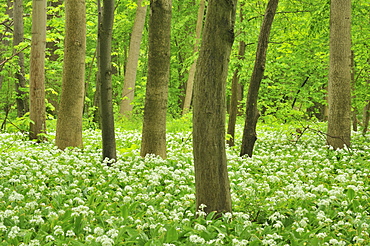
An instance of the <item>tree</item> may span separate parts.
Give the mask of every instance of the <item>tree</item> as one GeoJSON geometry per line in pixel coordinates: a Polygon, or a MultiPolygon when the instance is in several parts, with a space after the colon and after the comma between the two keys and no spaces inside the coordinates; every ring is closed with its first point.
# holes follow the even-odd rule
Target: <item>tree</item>
{"type": "Polygon", "coordinates": [[[67,147],[82,147],[82,120],[84,97],[85,63],[86,37],[86,30],[85,1],[65,0],[65,29],[63,74],[62,89],[59,108],[56,131],[56,144],[58,148],[63,149],[67,147]]]}
{"type": "Polygon", "coordinates": [[[112,30],[114,18],[114,0],[103,0],[103,6],[102,21],[99,27],[99,54],[100,58],[99,67],[99,71],[101,82],[101,96],[100,105],[102,133],[102,137],[103,159],[107,158],[111,160],[116,160],[116,148],[114,124],[113,102],[112,97],[112,71],[111,56],[112,30]]]}
{"type": "MultiPolygon", "coordinates": [[[[227,133],[229,136],[229,140],[228,138],[227,142],[229,146],[234,146],[235,144],[235,129],[236,121],[238,113],[238,108],[239,102],[242,98],[242,86],[239,82],[240,76],[240,67],[244,60],[246,46],[245,42],[242,40],[239,42],[238,59],[240,61],[233,74],[232,80],[231,91],[231,96],[229,110],[229,117],[228,124],[227,133]]],[[[242,11],[243,6],[244,5],[240,6],[240,22],[242,23],[244,19],[242,11]]]]}
{"type": "Polygon", "coordinates": [[[24,39],[23,10],[23,0],[14,0],[13,13],[14,28],[13,35],[13,39],[14,53],[17,53],[18,59],[18,66],[19,66],[15,75],[17,79],[15,86],[17,95],[16,99],[17,107],[17,116],[22,117],[28,110],[28,105],[26,99],[26,94],[25,90],[26,86],[25,74],[24,57],[24,51],[18,51],[18,46],[24,39]]]}
{"type": "Polygon", "coordinates": [[[30,68],[30,120],[32,121],[30,124],[30,139],[40,139],[40,134],[46,132],[45,99],[45,71],[44,67],[45,57],[46,35],[46,0],[32,0],[32,36],[31,45],[30,68]]]}
{"type": "MultiPolygon", "coordinates": [[[[186,89],[183,107],[182,112],[183,115],[187,113],[189,111],[191,103],[193,92],[193,87],[196,68],[196,59],[192,64],[189,70],[189,73],[186,85],[186,89]]],[[[197,53],[199,50],[199,46],[203,24],[205,5],[205,0],[200,0],[197,18],[195,37],[195,41],[193,49],[193,53],[197,53]]]]}
{"type": "Polygon", "coordinates": [[[329,66],[328,100],[329,113],[328,118],[327,143],[335,149],[350,146],[351,130],[351,0],[332,0],[330,6],[330,43],[329,66]]]}
{"type": "Polygon", "coordinates": [[[231,204],[230,189],[225,148],[225,116],[226,112],[225,91],[225,87],[228,70],[228,64],[232,46],[234,39],[234,26],[236,7],[236,0],[209,0],[199,56],[195,76],[193,106],[193,149],[195,173],[196,197],[196,203],[197,209],[202,204],[206,205],[204,210],[207,214],[212,211],[223,212],[232,212],[231,204]]]}
{"type": "Polygon", "coordinates": [[[122,93],[122,98],[120,106],[120,114],[127,116],[130,116],[133,108],[132,102],[134,98],[134,93],[136,78],[138,61],[140,53],[140,45],[145,21],[147,6],[142,4],[142,0],[137,0],[137,8],[133,27],[131,35],[129,51],[127,61],[126,68],[125,72],[124,85],[122,93]]]}
{"type": "Polygon", "coordinates": [[[166,159],[166,119],[168,92],[169,73],[170,63],[170,44],[171,30],[172,0],[150,0],[149,36],[148,70],[144,111],[144,117],[142,133],[141,151],[140,155],[144,157],[148,154],[154,154],[166,159]]]}
{"type": "Polygon", "coordinates": [[[266,54],[268,46],[268,42],[271,28],[274,18],[278,4],[279,0],[269,0],[264,17],[259,36],[254,67],[249,86],[246,105],[246,116],[242,140],[242,145],[241,147],[240,156],[248,155],[251,158],[255,142],[257,139],[256,127],[259,114],[257,107],[258,92],[260,87],[261,82],[264,73],[266,60],[266,54]]]}

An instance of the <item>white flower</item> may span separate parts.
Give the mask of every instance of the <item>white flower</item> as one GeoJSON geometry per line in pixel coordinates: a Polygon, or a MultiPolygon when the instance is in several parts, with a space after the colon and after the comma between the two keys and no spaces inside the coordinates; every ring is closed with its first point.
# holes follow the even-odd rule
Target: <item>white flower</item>
{"type": "Polygon", "coordinates": [[[100,228],[101,227],[96,227],[94,230],[94,234],[99,235],[105,234],[104,233],[104,229],[100,228]]]}
{"type": "Polygon", "coordinates": [[[88,242],[91,243],[91,241],[95,239],[94,236],[90,235],[87,235],[85,239],[87,243],[88,242]]]}
{"type": "Polygon", "coordinates": [[[203,244],[205,243],[205,239],[202,239],[204,238],[197,236],[199,235],[190,235],[189,240],[191,243],[196,243],[194,244],[200,243],[198,244],[203,244]]]}
{"type": "Polygon", "coordinates": [[[13,191],[12,194],[9,195],[8,200],[12,202],[15,201],[20,201],[24,199],[24,196],[23,195],[18,193],[15,191],[13,191]]]}
{"type": "Polygon", "coordinates": [[[20,229],[18,226],[13,226],[10,230],[8,236],[9,238],[13,238],[17,237],[18,233],[19,235],[20,229]]]}
{"type": "Polygon", "coordinates": [[[315,236],[318,238],[323,239],[328,235],[324,232],[320,233],[319,233],[315,236]]]}
{"type": "Polygon", "coordinates": [[[199,224],[195,224],[194,229],[200,231],[206,231],[206,227],[203,225],[199,224]]]}
{"type": "Polygon", "coordinates": [[[108,231],[107,232],[106,234],[112,238],[116,238],[118,235],[118,230],[114,229],[112,229],[108,231]]]}
{"type": "Polygon", "coordinates": [[[61,226],[60,225],[56,225],[54,228],[54,235],[57,235],[55,236],[60,235],[64,235],[64,232],[61,226]]]}
{"type": "Polygon", "coordinates": [[[106,235],[102,235],[102,236],[97,237],[95,241],[99,243],[99,241],[102,245],[103,246],[112,246],[114,244],[114,240],[110,238],[106,235]]]}
{"type": "Polygon", "coordinates": [[[74,237],[75,235],[74,231],[73,230],[69,230],[66,232],[66,236],[69,237],[74,237]]]}
{"type": "Polygon", "coordinates": [[[301,228],[297,228],[296,231],[296,232],[301,233],[305,231],[305,229],[300,227],[301,228]]]}
{"type": "Polygon", "coordinates": [[[48,235],[45,237],[45,241],[48,242],[55,241],[55,239],[52,235],[48,235]]]}

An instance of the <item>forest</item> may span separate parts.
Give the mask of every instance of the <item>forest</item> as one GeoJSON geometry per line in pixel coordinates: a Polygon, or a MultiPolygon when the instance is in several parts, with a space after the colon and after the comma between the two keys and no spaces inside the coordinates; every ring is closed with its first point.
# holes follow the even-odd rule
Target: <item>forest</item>
{"type": "Polygon", "coordinates": [[[0,13],[0,175],[0,245],[226,245],[370,245],[370,211],[370,145],[368,124],[370,117],[370,6],[367,0],[251,0],[95,0],[1,0],[0,13]]]}

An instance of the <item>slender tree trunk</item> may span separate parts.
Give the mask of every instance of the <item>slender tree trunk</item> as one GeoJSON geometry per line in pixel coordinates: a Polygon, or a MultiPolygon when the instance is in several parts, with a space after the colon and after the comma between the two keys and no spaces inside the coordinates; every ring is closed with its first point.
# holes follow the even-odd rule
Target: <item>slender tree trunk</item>
{"type": "Polygon", "coordinates": [[[256,127],[259,114],[257,107],[258,93],[263,76],[265,68],[267,48],[268,48],[268,42],[271,28],[279,1],[277,0],[269,0],[261,28],[259,36],[254,67],[251,78],[248,93],[246,105],[246,117],[243,134],[240,156],[248,155],[250,157],[252,156],[254,145],[257,138],[256,127]]]}
{"type": "Polygon", "coordinates": [[[112,78],[111,49],[112,33],[114,18],[114,0],[103,0],[103,6],[102,21],[101,25],[99,29],[100,59],[100,64],[99,71],[100,69],[101,87],[101,115],[102,137],[103,159],[107,158],[111,160],[116,160],[116,148],[114,123],[113,102],[112,96],[113,92],[112,85],[112,78]]]}
{"type": "MultiPolygon", "coordinates": [[[[352,49],[351,52],[351,89],[352,93],[353,91],[352,100],[356,100],[355,90],[356,86],[355,71],[354,55],[354,51],[352,49]]],[[[353,131],[358,131],[358,122],[357,115],[358,111],[356,107],[354,107],[352,113],[352,127],[353,131]]]]}
{"type": "Polygon", "coordinates": [[[45,100],[45,72],[44,67],[46,39],[46,0],[33,0],[32,5],[32,35],[31,46],[30,69],[30,119],[32,122],[30,125],[30,139],[37,139],[41,140],[39,134],[46,132],[45,100]]]}
{"type": "Polygon", "coordinates": [[[149,38],[148,77],[147,75],[146,95],[144,109],[144,117],[142,134],[141,155],[143,157],[149,154],[154,154],[166,159],[166,115],[167,109],[168,87],[170,67],[170,45],[172,5],[172,0],[150,0],[149,38]]]}
{"type": "MultiPolygon", "coordinates": [[[[240,98],[241,90],[241,86],[239,82],[240,75],[239,77],[240,70],[239,68],[244,60],[245,51],[246,45],[244,41],[240,41],[239,44],[238,58],[239,62],[238,67],[235,69],[232,80],[231,93],[231,97],[229,111],[229,116],[227,133],[229,136],[229,140],[228,138],[227,143],[230,147],[235,145],[235,129],[236,121],[238,113],[238,106],[240,98]]],[[[242,8],[244,6],[240,6],[240,21],[242,24],[244,17],[243,19],[242,8]]]]}
{"type": "MultiPolygon", "coordinates": [[[[99,71],[98,71],[96,75],[96,81],[93,105],[93,122],[97,123],[99,128],[101,129],[101,102],[100,104],[101,96],[101,75],[99,71]]],[[[98,25],[100,28],[102,21],[102,12],[101,1],[97,0],[98,16],[98,25]]],[[[100,64],[100,39],[98,36],[97,40],[97,44],[96,48],[97,58],[96,60],[98,69],[101,65],[100,64]]]]}
{"type": "Polygon", "coordinates": [[[351,132],[351,0],[331,0],[330,27],[330,54],[328,94],[328,99],[329,113],[328,120],[327,143],[335,149],[342,148],[345,146],[350,146],[351,132]]]}
{"type": "Polygon", "coordinates": [[[363,124],[362,135],[365,136],[368,130],[369,123],[370,117],[370,101],[368,101],[363,110],[363,124]]]}
{"type": "Polygon", "coordinates": [[[225,89],[228,67],[229,58],[234,38],[234,24],[237,0],[209,0],[202,40],[197,66],[194,85],[193,134],[193,147],[195,174],[196,196],[196,205],[198,209],[202,203],[207,206],[204,210],[207,213],[214,211],[220,212],[232,212],[229,180],[228,176],[225,146],[225,116],[226,112],[225,89]]]}
{"type": "Polygon", "coordinates": [[[83,147],[82,136],[82,121],[84,98],[85,63],[86,37],[86,30],[85,1],[65,0],[65,31],[66,29],[65,37],[64,60],[62,88],[56,132],[56,144],[58,148],[63,149],[67,147],[83,147]]]}
{"type": "Polygon", "coordinates": [[[146,13],[147,7],[146,5],[142,6],[142,0],[137,0],[137,8],[133,27],[131,35],[130,46],[129,48],[128,59],[125,72],[124,85],[122,93],[122,100],[120,106],[120,114],[129,117],[132,112],[133,107],[132,102],[134,98],[134,94],[136,79],[138,61],[140,53],[140,44],[142,39],[142,35],[145,22],[146,13]]]}
{"type": "MultiPolygon", "coordinates": [[[[193,86],[196,69],[196,65],[197,61],[195,60],[192,64],[189,71],[188,78],[186,85],[186,88],[184,102],[183,106],[182,115],[186,114],[189,111],[191,103],[193,92],[193,86]]],[[[202,31],[204,14],[205,6],[205,0],[200,0],[197,18],[196,29],[195,41],[193,51],[193,53],[197,53],[199,50],[199,45],[202,31]]]]}
{"type": "MultiPolygon", "coordinates": [[[[17,95],[16,99],[17,107],[17,116],[22,117],[28,110],[28,106],[26,96],[26,83],[25,76],[24,57],[24,53],[19,51],[18,55],[18,69],[15,75],[17,79],[15,86],[17,95]]],[[[13,35],[13,40],[14,52],[18,52],[18,46],[24,39],[23,11],[23,0],[14,0],[13,11],[14,28],[13,35]]]]}
{"type": "Polygon", "coordinates": [[[10,44],[9,39],[11,38],[9,34],[12,32],[11,25],[11,21],[13,17],[13,13],[11,9],[13,5],[13,1],[11,0],[7,0],[6,2],[5,11],[5,15],[9,16],[8,20],[4,20],[3,24],[5,28],[4,32],[0,35],[0,89],[2,89],[4,78],[4,77],[3,73],[1,73],[4,67],[7,56],[6,58],[7,47],[11,45],[10,44]]]}
{"type": "MultiPolygon", "coordinates": [[[[365,136],[368,130],[369,123],[370,117],[370,99],[366,104],[364,108],[363,109],[363,124],[362,135],[365,136]]],[[[367,83],[369,87],[370,85],[370,74],[368,69],[368,76],[367,83]]],[[[369,66],[370,64],[370,58],[367,59],[369,66]]]]}

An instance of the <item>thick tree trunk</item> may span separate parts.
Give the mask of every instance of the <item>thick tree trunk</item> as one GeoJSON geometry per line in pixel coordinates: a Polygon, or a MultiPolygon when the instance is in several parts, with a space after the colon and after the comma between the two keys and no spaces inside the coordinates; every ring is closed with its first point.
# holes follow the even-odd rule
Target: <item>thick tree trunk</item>
{"type": "Polygon", "coordinates": [[[256,127],[259,114],[257,107],[258,93],[265,69],[266,55],[271,27],[273,22],[276,11],[278,4],[278,0],[269,0],[261,28],[259,36],[254,67],[250,82],[247,99],[246,106],[246,117],[243,134],[240,156],[248,155],[250,157],[252,156],[254,145],[257,138],[256,127]]]}
{"type": "MultiPolygon", "coordinates": [[[[190,109],[193,92],[193,88],[194,80],[196,69],[196,59],[192,64],[189,70],[188,79],[186,85],[185,97],[184,100],[182,113],[183,115],[187,113],[190,109]]],[[[195,38],[196,39],[194,44],[193,53],[195,53],[199,51],[199,43],[201,36],[202,31],[204,14],[205,6],[205,0],[200,0],[197,18],[195,38]]]]}
{"type": "Polygon", "coordinates": [[[203,209],[207,213],[214,211],[219,213],[232,211],[229,180],[228,176],[225,146],[225,116],[226,112],[225,91],[225,87],[228,70],[228,65],[231,49],[234,39],[234,26],[236,6],[236,0],[209,0],[208,5],[207,12],[195,77],[194,89],[193,130],[193,147],[195,174],[196,194],[196,205],[198,209],[202,203],[207,206],[203,209]]]}
{"type": "MultiPolygon", "coordinates": [[[[28,110],[28,106],[25,89],[26,89],[25,71],[24,62],[24,53],[19,51],[18,55],[18,69],[15,75],[17,79],[15,86],[17,95],[16,99],[17,107],[17,116],[22,117],[28,110]]],[[[24,40],[24,36],[23,13],[23,0],[14,0],[13,11],[14,28],[13,35],[13,40],[14,52],[18,52],[17,46],[24,40]]]]}
{"type": "Polygon", "coordinates": [[[143,157],[149,154],[154,154],[166,159],[166,118],[168,94],[168,87],[170,67],[170,46],[171,26],[172,4],[172,0],[150,0],[149,38],[148,73],[147,79],[145,105],[144,106],[144,117],[142,133],[141,154],[143,157]]]}
{"type": "Polygon", "coordinates": [[[65,0],[65,11],[66,15],[65,20],[65,37],[64,60],[62,88],[56,132],[56,144],[58,148],[63,149],[67,147],[83,147],[82,136],[82,120],[84,97],[85,63],[86,37],[86,30],[85,1],[65,0]]]}
{"type": "Polygon", "coordinates": [[[120,114],[128,117],[131,115],[133,108],[132,102],[134,98],[134,94],[136,79],[138,61],[140,53],[140,45],[141,43],[143,30],[145,22],[147,6],[146,5],[142,6],[142,0],[137,0],[137,8],[133,27],[131,35],[130,45],[126,67],[125,74],[123,91],[122,92],[122,100],[120,106],[120,114]]]}
{"type": "Polygon", "coordinates": [[[329,113],[328,120],[327,143],[335,149],[342,148],[345,146],[350,146],[351,132],[351,0],[331,0],[330,27],[330,54],[328,94],[328,99],[329,113]]]}
{"type": "Polygon", "coordinates": [[[46,39],[46,0],[33,0],[32,5],[32,35],[31,46],[30,69],[30,119],[32,122],[30,125],[30,139],[37,139],[41,140],[39,134],[45,133],[46,129],[45,102],[45,72],[44,67],[46,39]]]}
{"type": "Polygon", "coordinates": [[[111,50],[112,32],[114,17],[114,0],[103,0],[103,6],[102,21],[101,25],[99,29],[99,40],[100,47],[99,51],[100,61],[99,71],[101,80],[101,113],[102,139],[103,159],[107,158],[111,160],[116,160],[116,150],[115,133],[114,124],[113,101],[112,96],[113,92],[112,85],[112,77],[111,50]]]}

